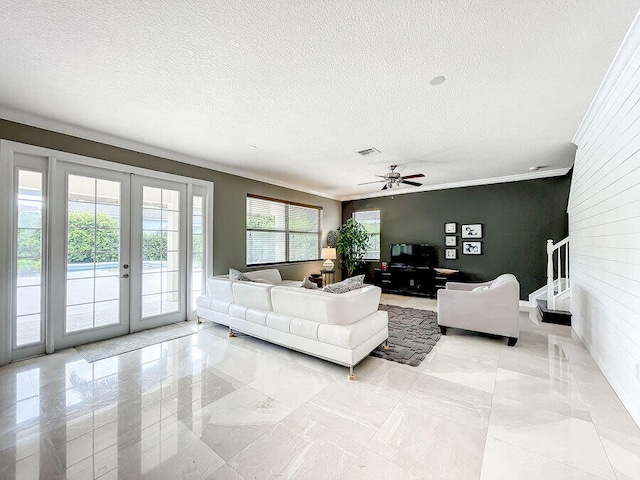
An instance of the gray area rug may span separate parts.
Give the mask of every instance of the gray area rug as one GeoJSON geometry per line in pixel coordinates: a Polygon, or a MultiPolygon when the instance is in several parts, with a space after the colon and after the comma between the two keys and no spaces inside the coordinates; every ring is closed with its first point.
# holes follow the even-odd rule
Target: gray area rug
{"type": "Polygon", "coordinates": [[[388,342],[390,349],[386,351],[380,346],[371,353],[370,355],[403,364],[418,366],[441,337],[440,329],[437,323],[437,316],[436,312],[381,304],[378,309],[389,312],[389,337],[388,342]]]}
{"type": "Polygon", "coordinates": [[[137,332],[132,334],[83,345],[75,347],[79,354],[83,356],[87,362],[91,363],[106,358],[146,347],[192,334],[198,331],[191,325],[182,325],[188,322],[179,323],[137,332]]]}

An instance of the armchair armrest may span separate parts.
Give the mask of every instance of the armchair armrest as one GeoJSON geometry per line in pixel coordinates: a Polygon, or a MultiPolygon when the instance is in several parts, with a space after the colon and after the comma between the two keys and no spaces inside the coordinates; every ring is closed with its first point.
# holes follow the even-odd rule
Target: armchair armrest
{"type": "Polygon", "coordinates": [[[446,290],[455,290],[470,291],[477,287],[482,286],[489,286],[492,284],[492,280],[487,282],[475,283],[448,282],[446,284],[446,290]]]}
{"type": "Polygon", "coordinates": [[[439,290],[437,295],[438,325],[471,330],[517,338],[519,334],[519,285],[515,283],[501,285],[488,290],[475,292],[462,290],[448,289],[439,290]]]}

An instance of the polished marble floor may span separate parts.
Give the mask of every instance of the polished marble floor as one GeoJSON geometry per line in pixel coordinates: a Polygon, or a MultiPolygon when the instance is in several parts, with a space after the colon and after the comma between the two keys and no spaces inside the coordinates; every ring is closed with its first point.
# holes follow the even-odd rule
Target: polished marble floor
{"type": "MultiPolygon", "coordinates": [[[[225,328],[204,323],[197,334],[89,364],[72,349],[0,368],[0,479],[70,478],[235,479],[289,478],[294,479],[546,479],[640,479],[640,432],[580,342],[567,327],[536,325],[523,313],[521,338],[515,348],[506,347],[506,341],[453,331],[441,339],[420,367],[409,367],[369,357],[356,368],[357,381],[347,381],[345,368],[244,336],[228,339],[225,328]]],[[[434,309],[435,301],[385,295],[382,302],[417,308],[434,309]]]]}

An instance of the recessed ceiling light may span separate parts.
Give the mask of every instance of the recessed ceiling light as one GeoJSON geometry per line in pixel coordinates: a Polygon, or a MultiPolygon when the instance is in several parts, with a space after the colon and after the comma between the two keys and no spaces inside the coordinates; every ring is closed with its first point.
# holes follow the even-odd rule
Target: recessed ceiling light
{"type": "Polygon", "coordinates": [[[254,145],[249,145],[247,146],[251,149],[257,150],[258,147],[254,145]]]}
{"type": "Polygon", "coordinates": [[[536,171],[542,168],[541,166],[532,166],[527,169],[530,171],[536,171]]]}
{"type": "Polygon", "coordinates": [[[445,82],[445,80],[446,80],[444,76],[435,76],[430,82],[431,85],[433,86],[437,86],[445,82]]]}

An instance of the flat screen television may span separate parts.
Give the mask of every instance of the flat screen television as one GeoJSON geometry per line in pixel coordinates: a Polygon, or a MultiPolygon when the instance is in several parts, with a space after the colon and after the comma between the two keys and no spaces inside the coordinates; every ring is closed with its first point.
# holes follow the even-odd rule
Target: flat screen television
{"type": "Polygon", "coordinates": [[[432,265],[433,257],[432,252],[433,250],[431,246],[427,244],[391,244],[390,264],[398,266],[401,265],[421,267],[428,267],[432,265]]]}

